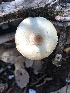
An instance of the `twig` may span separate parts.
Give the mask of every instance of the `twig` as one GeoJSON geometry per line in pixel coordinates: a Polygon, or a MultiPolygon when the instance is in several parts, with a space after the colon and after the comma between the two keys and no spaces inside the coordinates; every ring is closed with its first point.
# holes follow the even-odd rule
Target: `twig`
{"type": "Polygon", "coordinates": [[[32,85],[29,86],[32,86],[36,84],[46,76],[46,74],[44,75],[35,82],[30,84],[32,85]]]}
{"type": "Polygon", "coordinates": [[[56,16],[55,18],[56,20],[65,21],[70,21],[70,16],[65,17],[61,16],[56,16]]]}
{"type": "Polygon", "coordinates": [[[45,84],[47,80],[48,81],[52,80],[52,77],[48,77],[50,78],[45,78],[43,83],[42,83],[38,85],[35,86],[38,87],[39,87],[45,84]]]}

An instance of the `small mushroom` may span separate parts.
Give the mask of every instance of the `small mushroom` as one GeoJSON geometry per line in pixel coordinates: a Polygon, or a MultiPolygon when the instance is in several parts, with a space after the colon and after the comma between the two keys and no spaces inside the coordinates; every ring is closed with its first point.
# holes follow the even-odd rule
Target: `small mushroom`
{"type": "Polygon", "coordinates": [[[32,60],[39,60],[49,56],[53,51],[55,48],[57,44],[58,39],[57,32],[55,28],[51,22],[45,18],[41,17],[33,17],[35,18],[30,17],[25,19],[19,24],[19,26],[17,28],[15,36],[15,41],[17,50],[25,57],[32,60]]]}

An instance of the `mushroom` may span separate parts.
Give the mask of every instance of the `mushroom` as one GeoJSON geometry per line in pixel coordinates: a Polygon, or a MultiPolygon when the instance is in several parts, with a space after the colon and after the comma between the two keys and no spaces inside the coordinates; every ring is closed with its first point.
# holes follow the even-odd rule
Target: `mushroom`
{"type": "Polygon", "coordinates": [[[51,22],[45,18],[41,17],[37,17],[31,18],[33,17],[29,17],[25,19],[19,24],[19,26],[17,28],[15,36],[15,41],[17,50],[25,57],[32,60],[40,60],[44,58],[49,56],[53,51],[55,48],[57,44],[58,39],[57,32],[55,28],[51,22]]]}

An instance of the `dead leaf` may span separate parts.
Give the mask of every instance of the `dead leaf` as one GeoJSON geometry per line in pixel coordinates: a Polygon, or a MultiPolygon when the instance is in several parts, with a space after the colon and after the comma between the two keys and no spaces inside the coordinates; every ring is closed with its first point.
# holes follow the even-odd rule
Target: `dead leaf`
{"type": "Polygon", "coordinates": [[[13,49],[9,49],[3,52],[1,56],[1,60],[8,63],[12,63],[10,62],[14,60],[12,59],[14,59],[19,55],[21,54],[16,50],[18,49],[15,48],[11,48],[13,49]]]}
{"type": "Polygon", "coordinates": [[[18,86],[23,89],[25,86],[26,88],[26,86],[29,82],[29,76],[28,72],[24,69],[20,68],[22,69],[16,69],[15,72],[15,80],[18,86]]]}

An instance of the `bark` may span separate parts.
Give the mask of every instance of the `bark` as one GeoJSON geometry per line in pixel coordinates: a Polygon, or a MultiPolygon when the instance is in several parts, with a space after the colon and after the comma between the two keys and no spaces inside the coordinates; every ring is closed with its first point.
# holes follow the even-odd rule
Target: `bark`
{"type": "MultiPolygon", "coordinates": [[[[8,3],[6,2],[5,3],[0,5],[0,23],[7,22],[7,21],[11,21],[11,18],[13,20],[13,19],[17,19],[17,18],[23,18],[23,19],[27,17],[32,16],[32,17],[35,17],[35,16],[43,16],[43,17],[46,17],[47,19],[52,19],[52,20],[55,20],[55,16],[62,13],[63,12],[63,9],[58,9],[56,10],[56,7],[58,7],[57,5],[58,5],[59,0],[30,0],[28,1],[28,0],[23,0],[24,2],[21,2],[21,0],[20,0],[20,3],[17,2],[16,1],[8,2],[8,3]]],[[[68,5],[68,8],[67,9],[69,9],[69,10],[66,10],[69,11],[70,14],[70,11],[69,11],[70,9],[69,8],[70,8],[70,6],[68,5]]],[[[67,16],[65,21],[67,20],[68,21],[68,19],[70,20],[69,18],[70,18],[70,17],[68,18],[67,16]]],[[[64,20],[65,18],[61,20],[64,20]]],[[[66,14],[67,14],[67,11],[66,14]]],[[[59,7],[60,8],[60,7],[59,7]]]]}
{"type": "Polygon", "coordinates": [[[60,66],[61,66],[62,58],[64,47],[66,43],[67,37],[67,27],[66,29],[65,25],[60,33],[60,37],[59,40],[58,44],[59,42],[57,49],[55,59],[53,61],[53,65],[54,63],[57,67],[60,66]]]}

